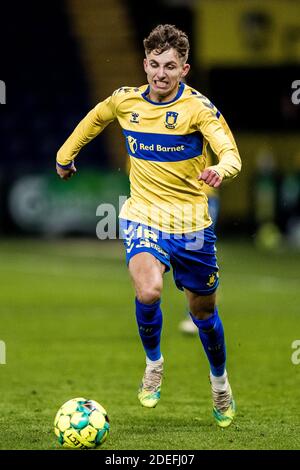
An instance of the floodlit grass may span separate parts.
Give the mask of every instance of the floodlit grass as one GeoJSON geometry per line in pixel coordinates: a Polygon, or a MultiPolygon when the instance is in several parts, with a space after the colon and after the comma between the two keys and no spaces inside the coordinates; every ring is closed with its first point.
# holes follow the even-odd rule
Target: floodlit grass
{"type": "Polygon", "coordinates": [[[219,290],[219,307],[226,333],[228,356],[228,369],[238,408],[237,421],[229,428],[221,431],[213,421],[207,363],[199,339],[182,335],[177,328],[186,308],[185,296],[174,287],[171,273],[166,275],[162,304],[164,315],[162,348],[165,359],[165,375],[160,403],[154,410],[142,409],[137,399],[137,389],[144,370],[144,354],[138,337],[134,311],[134,296],[125,264],[122,243],[79,240],[51,241],[0,241],[0,340],[5,341],[7,365],[0,365],[0,405],[1,449],[60,449],[53,431],[53,420],[57,410],[68,399],[79,396],[96,399],[107,409],[111,423],[111,433],[101,450],[144,449],[299,449],[299,391],[300,365],[291,364],[292,342],[300,337],[300,255],[286,251],[278,253],[261,253],[248,244],[233,242],[219,243],[218,250],[221,273],[221,286],[219,290]]]}

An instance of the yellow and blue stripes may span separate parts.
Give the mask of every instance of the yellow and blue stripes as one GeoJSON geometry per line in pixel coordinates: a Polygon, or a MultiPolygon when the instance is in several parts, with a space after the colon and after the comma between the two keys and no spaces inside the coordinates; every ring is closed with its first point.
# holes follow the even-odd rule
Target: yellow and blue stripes
{"type": "Polygon", "coordinates": [[[144,160],[147,160],[161,162],[173,162],[191,159],[202,154],[203,146],[203,138],[199,132],[183,135],[174,135],[139,132],[123,129],[123,133],[125,137],[126,143],[127,151],[130,156],[144,160]]]}

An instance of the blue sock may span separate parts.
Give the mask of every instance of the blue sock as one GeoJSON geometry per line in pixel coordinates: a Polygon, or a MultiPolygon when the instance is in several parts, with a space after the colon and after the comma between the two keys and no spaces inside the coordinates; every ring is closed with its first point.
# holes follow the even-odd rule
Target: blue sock
{"type": "Polygon", "coordinates": [[[190,315],[193,321],[199,330],[199,335],[209,362],[212,374],[217,377],[223,375],[225,371],[226,355],[225,341],[224,334],[223,326],[216,307],[214,312],[212,316],[205,320],[197,320],[191,313],[190,315]]]}
{"type": "Polygon", "coordinates": [[[146,355],[150,360],[154,361],[160,359],[161,355],[160,345],[160,341],[162,326],[162,313],[160,307],[160,300],[152,304],[142,304],[137,298],[135,299],[136,305],[136,318],[140,335],[146,355]]]}

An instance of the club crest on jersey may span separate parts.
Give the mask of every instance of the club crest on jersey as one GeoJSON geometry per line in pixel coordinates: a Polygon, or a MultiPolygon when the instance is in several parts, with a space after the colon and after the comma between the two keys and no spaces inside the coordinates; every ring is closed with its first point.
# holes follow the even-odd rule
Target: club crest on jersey
{"type": "Polygon", "coordinates": [[[127,135],[127,142],[130,150],[132,154],[135,154],[137,150],[138,146],[137,143],[137,139],[129,135],[128,137],[127,135]]]}
{"type": "Polygon", "coordinates": [[[169,129],[173,129],[176,127],[177,123],[178,113],[176,112],[168,111],[167,113],[166,111],[165,126],[169,129]]]}

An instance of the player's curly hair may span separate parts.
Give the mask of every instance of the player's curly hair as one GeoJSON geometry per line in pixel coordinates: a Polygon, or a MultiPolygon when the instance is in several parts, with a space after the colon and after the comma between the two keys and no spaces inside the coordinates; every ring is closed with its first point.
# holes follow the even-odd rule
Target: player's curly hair
{"type": "Polygon", "coordinates": [[[179,58],[185,62],[187,61],[189,52],[189,40],[187,34],[179,29],[173,25],[167,24],[160,24],[151,31],[148,37],[144,39],[143,43],[145,50],[146,54],[153,52],[157,54],[160,54],[169,49],[173,48],[177,51],[179,58]]]}

